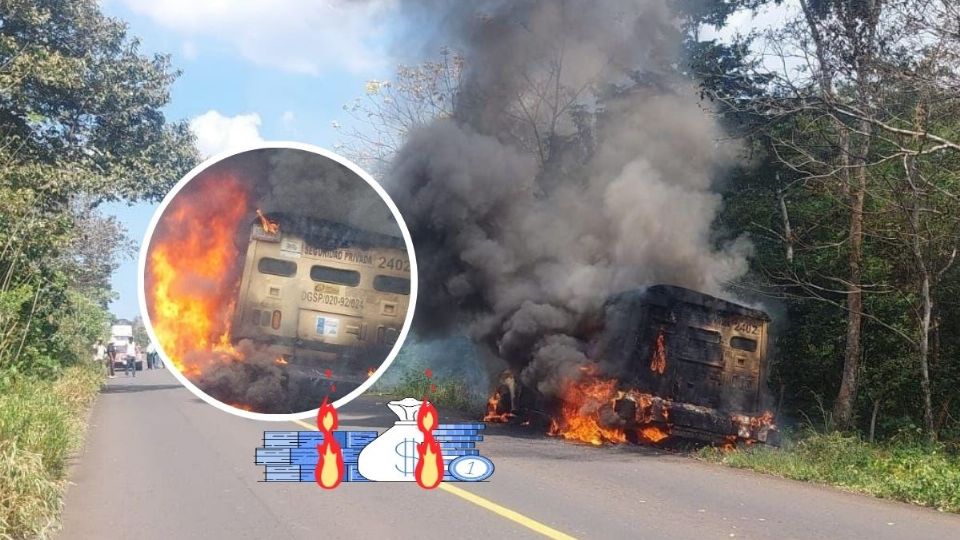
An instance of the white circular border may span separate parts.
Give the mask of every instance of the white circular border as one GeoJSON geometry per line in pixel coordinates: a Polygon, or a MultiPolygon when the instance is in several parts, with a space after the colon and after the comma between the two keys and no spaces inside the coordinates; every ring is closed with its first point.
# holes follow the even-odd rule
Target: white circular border
{"type": "Polygon", "coordinates": [[[335,161],[351,170],[370,185],[387,205],[401,230],[411,265],[411,285],[408,308],[403,326],[396,342],[385,359],[373,374],[354,390],[334,402],[333,407],[339,408],[359,396],[378,380],[391,365],[405,340],[410,329],[416,305],[418,289],[418,271],[414,248],[407,226],[394,202],[378,182],[364,170],[346,158],[323,148],[304,143],[284,141],[274,141],[255,144],[217,154],[207,159],[187,173],[164,198],[150,221],[139,255],[138,274],[138,293],[141,315],[150,339],[154,343],[166,366],[179,381],[197,397],[223,411],[249,419],[272,421],[286,421],[309,418],[316,415],[317,409],[297,413],[277,414],[257,413],[235,408],[221,402],[206,394],[182,374],[168,358],[154,332],[147,308],[145,292],[145,271],[147,254],[154,230],[166,208],[182,188],[196,176],[211,166],[236,155],[251,151],[267,149],[292,149],[310,152],[335,161]]]}

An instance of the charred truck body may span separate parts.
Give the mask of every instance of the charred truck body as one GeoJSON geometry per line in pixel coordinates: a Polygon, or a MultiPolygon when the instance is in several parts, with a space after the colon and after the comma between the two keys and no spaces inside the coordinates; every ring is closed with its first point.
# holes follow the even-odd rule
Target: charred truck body
{"type": "MultiPolygon", "coordinates": [[[[779,437],[772,414],[765,409],[765,388],[768,365],[768,327],[771,320],[766,313],[685,288],[668,285],[656,285],[615,295],[607,300],[592,330],[588,355],[599,367],[584,370],[585,376],[604,381],[613,380],[612,393],[602,393],[601,402],[588,407],[601,427],[624,433],[624,440],[658,442],[666,437],[716,443],[743,441],[779,444],[779,437]],[[645,432],[657,435],[630,437],[645,432]]],[[[515,376],[506,373],[488,405],[488,421],[505,421],[511,417],[536,417],[544,413],[549,418],[556,419],[558,403],[549,403],[529,387],[518,385],[515,376]]],[[[550,432],[563,435],[563,431],[554,419],[550,432]]],[[[570,403],[562,403],[560,409],[566,409],[570,403]]]]}
{"type": "Polygon", "coordinates": [[[612,296],[604,306],[604,324],[597,350],[598,356],[619,369],[622,388],[630,388],[614,403],[614,412],[623,425],[664,424],[672,436],[708,441],[739,439],[777,444],[778,438],[772,415],[763,408],[768,364],[768,326],[771,320],[766,313],[688,289],[666,285],[657,285],[612,296]]]}

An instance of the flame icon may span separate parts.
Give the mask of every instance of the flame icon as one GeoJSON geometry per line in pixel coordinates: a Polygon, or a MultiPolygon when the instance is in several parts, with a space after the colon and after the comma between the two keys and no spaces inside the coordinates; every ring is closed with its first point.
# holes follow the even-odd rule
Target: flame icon
{"type": "Polygon", "coordinates": [[[338,425],[338,418],[336,410],[325,398],[318,411],[317,425],[323,436],[324,442],[317,445],[318,453],[318,459],[315,470],[315,479],[317,484],[324,489],[332,489],[337,487],[342,481],[344,474],[344,464],[342,451],[334,436],[333,431],[338,425]]]}
{"type": "Polygon", "coordinates": [[[432,489],[438,486],[443,478],[443,463],[440,445],[433,439],[432,432],[438,424],[438,414],[436,408],[428,401],[424,399],[417,416],[417,426],[424,436],[424,442],[417,445],[417,450],[420,457],[415,469],[415,477],[417,484],[426,489],[432,489]]]}

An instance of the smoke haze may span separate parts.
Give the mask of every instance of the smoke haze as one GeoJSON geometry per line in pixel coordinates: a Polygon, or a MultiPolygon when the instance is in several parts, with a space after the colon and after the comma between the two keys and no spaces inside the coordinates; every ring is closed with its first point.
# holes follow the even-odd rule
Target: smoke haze
{"type": "Polygon", "coordinates": [[[270,150],[269,159],[269,169],[264,177],[260,207],[266,212],[280,212],[330,220],[360,228],[364,230],[397,237],[401,236],[399,227],[390,210],[381,198],[365,181],[352,171],[335,161],[305,151],[286,149],[270,150]]]}

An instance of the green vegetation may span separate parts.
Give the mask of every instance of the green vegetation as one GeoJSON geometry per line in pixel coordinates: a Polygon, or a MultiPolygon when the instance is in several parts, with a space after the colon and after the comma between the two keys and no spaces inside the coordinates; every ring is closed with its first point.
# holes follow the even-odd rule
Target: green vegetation
{"type": "MultiPolygon", "coordinates": [[[[928,442],[957,440],[960,435],[960,365],[954,360],[960,356],[960,267],[958,263],[960,192],[960,101],[950,87],[957,83],[960,41],[943,26],[943,4],[929,1],[853,2],[801,0],[794,19],[763,34],[744,36],[732,44],[691,40],[691,74],[697,76],[730,132],[740,135],[752,162],[734,169],[722,190],[724,205],[718,224],[725,242],[746,234],[755,248],[749,271],[731,286],[738,295],[764,305],[774,317],[774,364],[770,371],[770,385],[781,424],[827,414],[829,426],[871,440],[890,439],[911,426],[920,426],[928,442]],[[912,41],[914,31],[932,36],[929,45],[912,41]],[[770,46],[777,51],[772,58],[759,54],[770,46]],[[793,66],[788,58],[805,58],[793,66]]],[[[773,1],[739,0],[700,12],[699,20],[722,26],[731,10],[748,10],[773,1]]]]}
{"type": "Polygon", "coordinates": [[[140,54],[137,39],[128,36],[125,24],[102,15],[95,0],[8,0],[0,8],[0,350],[0,537],[18,538],[45,534],[55,523],[68,455],[81,438],[87,409],[98,389],[100,375],[90,365],[95,341],[106,337],[109,323],[110,277],[123,257],[132,255],[136,247],[116,220],[101,213],[97,206],[106,201],[156,200],[198,160],[186,122],[168,122],[161,111],[169,100],[169,87],[177,75],[166,56],[140,54]]]}
{"type": "Polygon", "coordinates": [[[0,383],[0,538],[16,538],[44,536],[55,524],[61,496],[66,485],[65,479],[68,456],[82,444],[87,412],[99,389],[102,376],[100,366],[89,365],[66,368],[56,379],[49,380],[31,377],[22,377],[0,383]]]}
{"type": "Polygon", "coordinates": [[[960,459],[955,450],[940,444],[931,444],[919,441],[915,433],[912,439],[899,438],[879,443],[868,443],[856,436],[834,432],[825,434],[808,431],[795,441],[789,441],[780,449],[758,446],[729,451],[708,447],[699,452],[702,458],[734,467],[754,470],[792,479],[830,484],[846,490],[870,494],[879,497],[914,503],[952,512],[960,512],[960,459]]]}
{"type": "Polygon", "coordinates": [[[102,15],[94,0],[13,0],[4,2],[0,15],[0,238],[0,378],[22,373],[53,377],[61,366],[89,360],[94,339],[103,336],[111,293],[109,279],[123,257],[132,256],[135,247],[120,224],[97,209],[104,201],[156,200],[198,160],[186,122],[166,122],[162,110],[169,100],[169,88],[176,76],[166,56],[140,54],[137,40],[127,35],[125,24],[102,15]]]}
{"type": "Polygon", "coordinates": [[[442,379],[435,377],[428,378],[423,371],[409,371],[404,373],[399,382],[393,385],[385,386],[382,391],[396,396],[421,398],[427,396],[430,401],[439,407],[447,407],[472,414],[482,415],[486,398],[478,394],[462,381],[453,379],[442,379]]]}
{"type": "MultiPolygon", "coordinates": [[[[960,438],[960,323],[959,206],[960,186],[960,100],[949,88],[957,82],[958,39],[945,30],[941,3],[924,1],[854,2],[800,0],[795,19],[764,34],[745,35],[732,44],[691,40],[692,71],[732,132],[740,134],[753,163],[734,170],[723,190],[724,208],[718,222],[728,239],[747,234],[755,247],[749,272],[733,286],[739,294],[766,305],[774,317],[774,361],[769,377],[780,424],[825,419],[818,430],[807,429],[781,449],[757,447],[726,453],[710,448],[701,455],[720,463],[960,512],[960,462],[956,445],[960,438]],[[921,46],[912,40],[912,32],[924,32],[932,41],[921,46]],[[764,60],[756,52],[770,47],[778,52],[764,60]],[[807,58],[786,69],[788,57],[807,58]]],[[[699,19],[721,27],[731,11],[772,4],[766,0],[737,0],[700,12],[699,19]]]]}

